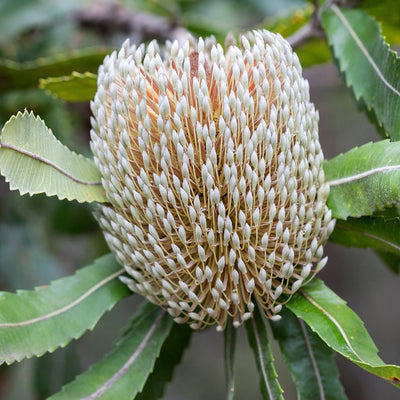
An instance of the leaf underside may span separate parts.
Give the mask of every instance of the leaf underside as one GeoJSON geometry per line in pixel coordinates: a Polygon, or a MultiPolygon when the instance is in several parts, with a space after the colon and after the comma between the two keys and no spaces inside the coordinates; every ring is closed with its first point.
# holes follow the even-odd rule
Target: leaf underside
{"type": "Polygon", "coordinates": [[[72,72],[72,74],[68,76],[45,78],[47,79],[40,79],[39,86],[42,89],[47,91],[57,97],[64,100],[72,102],[77,102],[88,101],[93,99],[97,89],[97,75],[89,72],[84,73],[72,72]]]}
{"type": "Polygon", "coordinates": [[[347,398],[340,382],[337,368],[333,358],[334,353],[315,333],[291,312],[285,306],[281,312],[282,320],[278,322],[271,322],[271,328],[275,337],[279,342],[285,361],[288,365],[292,377],[297,386],[298,400],[344,400],[347,398]]]}
{"type": "Polygon", "coordinates": [[[337,220],[334,232],[330,236],[329,240],[343,245],[364,248],[368,247],[380,252],[389,253],[400,256],[400,217],[386,219],[384,216],[376,215],[370,217],[352,218],[345,220],[337,220]]]}
{"type": "Polygon", "coordinates": [[[109,254],[99,259],[95,263],[80,270],[75,275],[54,281],[48,286],[39,287],[31,291],[19,291],[15,294],[7,292],[0,292],[0,362],[10,363],[34,356],[39,356],[47,352],[52,352],[58,347],[63,347],[73,339],[80,337],[87,330],[93,328],[104,313],[112,308],[117,302],[132,293],[117,278],[124,271],[116,261],[113,255],[109,254]]]}
{"type": "Polygon", "coordinates": [[[341,71],[344,75],[347,86],[351,87],[356,99],[365,104],[366,108],[375,114],[376,119],[388,134],[392,140],[400,140],[400,82],[398,78],[400,73],[400,61],[395,52],[390,49],[381,34],[380,27],[375,19],[362,10],[347,10],[334,5],[322,14],[322,24],[326,32],[334,56],[337,60],[341,71]]]}
{"type": "Polygon", "coordinates": [[[245,322],[246,329],[250,346],[252,348],[255,358],[260,380],[260,388],[263,400],[274,400],[276,399],[283,400],[282,391],[274,365],[274,360],[270,346],[264,321],[257,307],[255,307],[253,318],[251,318],[245,322]]]}
{"type": "Polygon", "coordinates": [[[162,347],[161,352],[155,364],[153,371],[146,381],[145,385],[139,394],[135,398],[135,400],[154,400],[161,399],[163,395],[167,385],[172,379],[175,367],[180,363],[184,352],[189,345],[192,334],[194,332],[187,324],[177,324],[173,324],[170,332],[162,347]]]}
{"type": "Polygon", "coordinates": [[[368,143],[360,147],[355,148],[330,160],[324,161],[324,169],[327,180],[330,184],[330,193],[327,204],[332,211],[333,217],[343,219],[350,217],[359,217],[371,214],[376,211],[400,202],[400,143],[386,140],[373,143],[368,143]]]}
{"type": "Polygon", "coordinates": [[[323,282],[317,279],[314,279],[300,291],[295,294],[287,306],[296,316],[303,319],[313,331],[317,333],[322,340],[331,348],[359,366],[367,371],[393,383],[399,387],[400,379],[400,367],[395,365],[388,365],[383,362],[377,354],[377,349],[359,317],[347,306],[345,302],[332,291],[325,286],[323,282]]]}
{"type": "Polygon", "coordinates": [[[96,73],[100,64],[102,63],[104,58],[110,51],[104,48],[96,48],[76,51],[66,56],[64,55],[55,56],[22,63],[18,63],[10,60],[0,60],[0,92],[9,90],[33,88],[38,86],[40,79],[44,77],[56,77],[68,75],[75,71],[82,73],[89,72],[96,73]]]}
{"type": "Polygon", "coordinates": [[[44,193],[49,196],[55,195],[61,199],[76,200],[80,202],[105,202],[106,198],[101,182],[100,173],[92,160],[72,152],[58,141],[41,119],[25,111],[14,116],[6,123],[1,133],[0,164],[1,173],[10,184],[10,190],[18,189],[22,195],[27,193],[31,194],[44,193]]]}
{"type": "Polygon", "coordinates": [[[143,388],[154,367],[163,345],[171,330],[174,323],[172,318],[160,308],[146,301],[135,315],[128,331],[117,344],[114,350],[107,355],[104,359],[93,366],[86,372],[80,375],[72,382],[63,387],[60,392],[49,398],[49,400],[92,400],[96,399],[109,400],[132,400],[143,388]]]}

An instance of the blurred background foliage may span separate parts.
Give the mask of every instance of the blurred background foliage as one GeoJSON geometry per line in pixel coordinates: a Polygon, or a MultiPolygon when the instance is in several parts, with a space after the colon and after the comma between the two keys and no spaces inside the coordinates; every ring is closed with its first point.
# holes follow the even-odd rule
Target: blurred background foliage
{"type": "MultiPolygon", "coordinates": [[[[61,2],[57,0],[1,0],[0,5],[0,126],[14,114],[26,108],[42,118],[60,140],[72,149],[89,155],[90,102],[65,102],[39,88],[39,79],[88,72],[95,73],[104,56],[129,36],[134,43],[156,38],[162,40],[179,36],[185,28],[196,35],[213,35],[222,42],[228,32],[238,33],[249,28],[266,28],[286,36],[291,35],[307,22],[313,10],[313,2],[301,0],[124,0],[72,0],[61,2]]],[[[2,177],[0,189],[0,290],[30,289],[71,273],[108,251],[92,215],[93,206],[71,203],[40,195],[30,198],[9,190],[2,177]]],[[[396,335],[400,328],[399,318],[392,318],[386,299],[392,299],[394,309],[400,302],[397,280],[373,252],[328,244],[329,264],[320,275],[362,318],[381,351],[380,355],[387,363],[400,361],[400,343],[396,335]]],[[[105,316],[96,329],[71,345],[39,359],[26,360],[7,369],[0,367],[0,398],[6,400],[33,400],[45,398],[101,357],[112,345],[140,299],[134,296],[119,303],[115,312],[105,316]]],[[[379,138],[364,114],[358,113],[355,101],[341,82],[330,60],[330,51],[323,38],[315,38],[297,49],[311,88],[311,97],[320,112],[320,135],[325,157],[330,158],[353,147],[379,138]]],[[[222,399],[225,394],[222,349],[223,336],[211,329],[193,336],[192,342],[167,391],[165,399],[222,399]]],[[[344,360],[337,358],[348,399],[391,399],[398,395],[395,388],[344,360]]],[[[400,44],[400,6],[397,0],[352,1],[380,20],[387,41],[392,45],[400,44]]],[[[237,376],[238,398],[258,399],[258,377],[242,328],[239,332],[237,376]]],[[[296,394],[283,363],[278,361],[286,400],[296,399],[296,394]]]]}

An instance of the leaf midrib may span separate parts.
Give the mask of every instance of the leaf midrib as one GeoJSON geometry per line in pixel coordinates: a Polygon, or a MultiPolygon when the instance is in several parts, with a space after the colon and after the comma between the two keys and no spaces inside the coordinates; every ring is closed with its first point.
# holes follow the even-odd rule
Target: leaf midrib
{"type": "Polygon", "coordinates": [[[41,322],[60,315],[68,311],[79,304],[96,291],[100,288],[108,283],[123,273],[125,269],[120,269],[120,270],[112,274],[96,284],[78,298],[73,301],[65,306],[44,315],[38,317],[23,321],[16,322],[0,323],[0,328],[18,328],[24,326],[30,325],[41,322]]]}

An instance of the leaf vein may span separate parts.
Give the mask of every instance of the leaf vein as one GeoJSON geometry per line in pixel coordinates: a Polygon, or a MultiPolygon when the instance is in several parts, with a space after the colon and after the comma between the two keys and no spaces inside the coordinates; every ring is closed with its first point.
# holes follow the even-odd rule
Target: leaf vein
{"type": "Polygon", "coordinates": [[[81,399],[82,400],[92,400],[100,398],[106,391],[112,387],[114,383],[118,380],[128,371],[130,367],[136,360],[142,352],[148,343],[151,337],[155,330],[159,325],[163,316],[166,314],[163,311],[157,318],[154,322],[138,347],[135,351],[129,358],[126,362],[119,370],[99,388],[94,392],[88,396],[81,399]]]}
{"type": "Polygon", "coordinates": [[[258,355],[262,372],[263,378],[265,383],[269,398],[273,399],[272,391],[270,387],[266,373],[266,367],[264,361],[263,354],[259,337],[258,332],[254,318],[251,319],[251,320],[253,327],[256,342],[258,355]]]}
{"type": "Polygon", "coordinates": [[[298,319],[299,323],[305,342],[310,358],[315,374],[318,386],[320,393],[320,398],[321,400],[325,400],[325,396],[321,377],[318,367],[309,339],[308,334],[305,328],[304,323],[301,319],[298,319]]]}
{"type": "Polygon", "coordinates": [[[101,181],[87,181],[76,177],[56,164],[49,160],[45,158],[26,150],[20,148],[11,144],[1,143],[1,148],[7,148],[27,156],[48,165],[55,169],[72,180],[80,184],[87,185],[102,185],[101,181]]]}
{"type": "Polygon", "coordinates": [[[389,83],[386,79],[373,59],[364,45],[343,14],[340,10],[336,5],[332,5],[332,9],[338,17],[349,32],[352,37],[360,49],[379,77],[385,85],[397,95],[400,96],[400,92],[389,83]]]}
{"type": "Polygon", "coordinates": [[[345,332],[336,319],[317,303],[303,290],[300,290],[301,294],[312,304],[331,320],[338,329],[344,340],[345,340],[346,344],[350,350],[361,362],[366,363],[358,354],[353,348],[345,332]]]}
{"type": "Polygon", "coordinates": [[[371,175],[377,174],[378,173],[391,171],[396,170],[400,170],[400,165],[390,165],[392,166],[387,166],[379,167],[354,175],[334,180],[327,182],[331,186],[336,186],[347,183],[362,179],[371,175]]]}
{"type": "Polygon", "coordinates": [[[58,316],[71,309],[80,303],[92,294],[97,290],[124,272],[124,269],[120,269],[120,270],[112,274],[99,282],[78,298],[69,304],[65,306],[47,314],[31,319],[23,321],[17,322],[4,323],[0,323],[0,328],[16,328],[29,325],[47,320],[54,317],[58,316]]]}
{"type": "Polygon", "coordinates": [[[391,247],[395,250],[400,252],[400,246],[394,243],[384,239],[381,237],[356,229],[349,228],[340,224],[340,223],[335,224],[338,228],[357,233],[361,235],[361,236],[365,236],[373,239],[378,241],[391,247]]]}

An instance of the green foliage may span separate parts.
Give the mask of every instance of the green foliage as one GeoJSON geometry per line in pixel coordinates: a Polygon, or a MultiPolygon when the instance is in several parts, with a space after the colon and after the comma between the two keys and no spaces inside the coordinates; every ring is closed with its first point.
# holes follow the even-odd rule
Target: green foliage
{"type": "Polygon", "coordinates": [[[41,89],[45,90],[59,98],[71,102],[88,101],[93,99],[97,89],[97,75],[87,72],[83,74],[76,72],[72,72],[72,74],[68,76],[57,77],[44,79],[40,79],[39,86],[41,89]]]}
{"type": "Polygon", "coordinates": [[[398,0],[362,0],[359,5],[360,8],[363,9],[376,18],[381,24],[383,36],[387,42],[394,45],[400,42],[400,9],[398,6],[398,0]]]}
{"type": "Polygon", "coordinates": [[[332,47],[334,56],[338,62],[347,84],[353,91],[356,99],[364,103],[367,109],[371,111],[378,122],[388,134],[392,140],[400,140],[400,81],[398,77],[400,73],[400,62],[395,52],[390,49],[381,35],[379,26],[374,19],[362,10],[347,10],[332,6],[323,13],[322,18],[323,25],[327,35],[329,43],[332,47]]]}
{"type": "Polygon", "coordinates": [[[278,380],[278,376],[274,366],[274,359],[271,350],[265,325],[258,308],[255,308],[253,317],[249,320],[245,322],[246,329],[250,346],[252,348],[255,358],[260,380],[260,390],[264,400],[268,400],[283,399],[282,393],[283,392],[278,380]]]}
{"type": "Polygon", "coordinates": [[[48,25],[56,18],[60,18],[64,17],[66,13],[76,11],[83,3],[87,3],[87,0],[71,0],[62,3],[57,0],[36,0],[33,2],[30,0],[20,0],[16,1],[8,0],[3,0],[0,4],[0,41],[3,41],[35,27],[41,25],[48,25]]]}
{"type": "Polygon", "coordinates": [[[58,77],[72,74],[72,72],[77,72],[84,73],[88,72],[97,73],[98,68],[109,51],[101,48],[90,49],[78,51],[68,55],[61,55],[20,63],[9,60],[0,60],[0,93],[13,89],[24,89],[37,87],[41,78],[58,77]]]}
{"type": "Polygon", "coordinates": [[[189,345],[193,330],[186,325],[173,324],[170,332],[162,347],[161,352],[156,361],[154,368],[141,392],[135,397],[135,400],[154,400],[162,398],[164,392],[167,384],[172,378],[174,371],[174,369],[180,362],[184,352],[189,345]]]}
{"type": "Polygon", "coordinates": [[[315,279],[296,294],[295,294],[287,306],[296,316],[303,319],[310,327],[331,348],[359,366],[372,373],[395,384],[400,383],[400,367],[395,365],[387,365],[377,356],[377,349],[359,317],[350,309],[342,299],[324,285],[322,281],[315,279]]]}
{"type": "Polygon", "coordinates": [[[110,309],[120,300],[129,294],[129,290],[117,278],[123,271],[111,254],[99,259],[92,265],[79,270],[75,275],[52,282],[50,286],[44,286],[37,288],[33,291],[20,291],[15,294],[0,291],[0,362],[12,363],[34,355],[39,356],[45,353],[54,351],[57,347],[64,346],[73,339],[79,337],[88,329],[92,329],[103,314],[110,309]]]}
{"type": "Polygon", "coordinates": [[[394,255],[400,256],[400,217],[388,218],[388,219],[381,215],[375,215],[370,217],[352,218],[345,220],[337,220],[335,229],[330,238],[331,241],[347,246],[353,246],[363,248],[369,247],[386,254],[390,253],[394,255]]]}
{"type": "Polygon", "coordinates": [[[10,119],[4,127],[1,134],[0,165],[1,172],[10,184],[10,190],[18,189],[22,195],[26,193],[33,194],[45,192],[48,196],[56,195],[60,199],[76,200],[80,202],[106,201],[105,194],[100,181],[100,174],[93,161],[71,151],[57,140],[52,133],[39,118],[35,118],[33,114],[25,111],[10,119]]]}
{"type": "Polygon", "coordinates": [[[357,147],[324,163],[324,169],[327,180],[330,184],[331,188],[327,204],[335,218],[345,219],[349,217],[357,217],[369,215],[376,211],[400,202],[400,143],[386,140],[357,147]]]}
{"type": "Polygon", "coordinates": [[[135,315],[128,331],[118,343],[113,351],[106,356],[103,360],[96,364],[89,370],[76,378],[76,380],[67,385],[58,393],[53,396],[48,400],[85,400],[100,398],[104,400],[131,400],[142,390],[153,369],[162,347],[170,332],[174,321],[164,312],[159,308],[146,301],[135,315]]]}
{"type": "Polygon", "coordinates": [[[339,375],[333,357],[333,351],[314,333],[304,323],[285,307],[281,312],[282,320],[278,322],[272,322],[271,326],[274,336],[279,342],[280,347],[293,379],[296,384],[298,397],[299,400],[319,399],[334,400],[343,400],[347,399],[342,386],[339,380],[339,375]]]}
{"type": "MultiPolygon", "coordinates": [[[[328,43],[348,85],[369,116],[393,140],[367,144],[325,162],[324,167],[331,189],[328,204],[338,222],[330,240],[347,246],[372,247],[395,273],[400,273],[400,214],[400,143],[400,111],[399,59],[385,42],[379,25],[367,12],[382,22],[382,32],[392,44],[400,41],[400,8],[395,0],[367,0],[351,3],[359,9],[346,10],[322,1],[285,0],[280,2],[253,0],[245,2],[203,0],[196,2],[183,0],[153,1],[127,0],[120,5],[161,15],[197,34],[214,35],[222,42],[229,31],[243,31],[245,27],[257,25],[289,37],[310,24],[316,3],[325,4],[321,19],[329,43],[320,34],[302,41],[296,50],[304,68],[330,60],[328,43]]],[[[333,350],[370,372],[395,384],[400,383],[400,366],[385,364],[377,355],[377,350],[362,322],[352,310],[320,281],[315,280],[296,293],[280,314],[283,318],[278,322],[271,321],[271,326],[296,385],[299,399],[341,400],[346,398],[333,359],[333,350]]],[[[14,293],[0,292],[0,362],[8,363],[53,351],[93,328],[104,313],[131,293],[116,277],[125,271],[109,254],[70,277],[59,279],[48,286],[14,293]]],[[[175,324],[167,314],[146,301],[136,313],[129,327],[111,353],[50,399],[119,399],[154,400],[161,398],[190,340],[192,331],[189,327],[175,324]]],[[[8,120],[1,133],[0,168],[12,188],[28,194],[42,193],[80,202],[106,202],[100,174],[92,160],[74,153],[60,143],[42,121],[31,113],[23,112],[8,120]]],[[[18,89],[54,130],[65,133],[65,119],[71,132],[87,131],[76,126],[68,116],[72,108],[38,90],[32,95],[26,89],[39,87],[57,98],[71,102],[84,102],[92,99],[96,90],[96,71],[108,51],[100,46],[106,38],[98,36],[95,48],[18,63],[10,60],[0,59],[1,119],[7,120],[17,106],[11,100],[18,89]],[[49,102],[38,101],[38,94],[49,102]]],[[[83,30],[73,37],[73,11],[80,11],[91,2],[74,0],[59,6],[56,0],[10,1],[0,3],[0,54],[20,60],[37,58],[35,48],[41,48],[40,54],[52,54],[51,47],[62,49],[65,43],[83,40],[83,30]],[[68,35],[53,26],[68,14],[68,35]],[[23,41],[25,50],[9,45],[18,34],[23,41]],[[30,39],[30,29],[46,37],[37,43],[30,39]]],[[[7,237],[0,243],[2,284],[11,280],[16,287],[32,287],[28,268],[32,260],[43,265],[39,280],[63,274],[48,249],[49,243],[40,247],[41,237],[31,240],[32,235],[43,230],[38,221],[14,210],[32,223],[32,231],[26,231],[14,223],[0,225],[0,234],[7,237]],[[14,247],[21,247],[18,262],[13,262],[14,247]],[[27,266],[22,277],[17,264],[27,266]]],[[[76,368],[74,355],[61,356],[51,358],[45,357],[18,370],[6,399],[46,397],[68,379],[76,368]],[[58,372],[56,381],[48,376],[52,368],[58,372]],[[22,389],[21,380],[31,383],[22,389]]],[[[262,317],[257,308],[245,325],[260,377],[260,387],[263,399],[283,399],[282,392],[273,363],[273,357],[262,317]]],[[[84,219],[86,210],[75,218],[64,203],[56,213],[47,213],[55,230],[76,234],[88,232],[84,219]]],[[[235,331],[230,320],[225,331],[225,365],[228,387],[227,399],[233,400],[235,393],[235,331]]],[[[87,119],[87,103],[72,106],[78,108],[87,119]]],[[[123,31],[114,33],[119,40],[127,34],[123,31]]],[[[8,214],[8,207],[1,211],[8,214]]]]}

